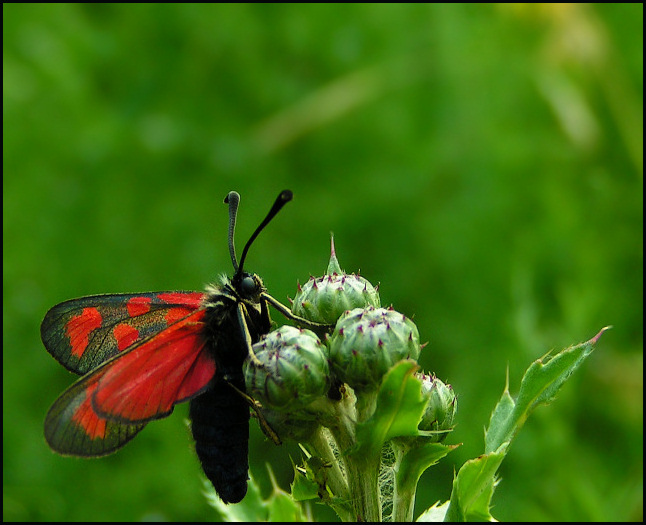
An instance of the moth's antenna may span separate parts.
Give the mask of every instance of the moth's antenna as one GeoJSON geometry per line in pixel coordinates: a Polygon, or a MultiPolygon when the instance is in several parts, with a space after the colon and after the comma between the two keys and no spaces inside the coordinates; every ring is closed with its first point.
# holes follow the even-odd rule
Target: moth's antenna
{"type": "Polygon", "coordinates": [[[238,265],[235,251],[234,238],[235,228],[238,208],[240,199],[240,195],[236,191],[232,191],[224,198],[224,203],[229,204],[229,219],[228,242],[231,259],[234,269],[234,273],[238,273],[238,265]]]}
{"type": "MultiPolygon", "coordinates": [[[[234,262],[235,277],[239,276],[242,274],[244,262],[249,248],[258,235],[282,208],[286,203],[292,200],[294,194],[289,190],[284,190],[279,194],[267,215],[255,231],[247,242],[243,250],[238,267],[234,262]]],[[[230,249],[234,253],[232,237],[232,232],[235,225],[235,210],[233,222],[230,218],[230,249]]],[[[227,199],[231,200],[231,195],[235,194],[238,199],[235,204],[235,208],[237,211],[237,203],[239,200],[239,195],[232,191],[227,198],[227,199]]],[[[230,217],[232,206],[230,203],[230,217]]]]}

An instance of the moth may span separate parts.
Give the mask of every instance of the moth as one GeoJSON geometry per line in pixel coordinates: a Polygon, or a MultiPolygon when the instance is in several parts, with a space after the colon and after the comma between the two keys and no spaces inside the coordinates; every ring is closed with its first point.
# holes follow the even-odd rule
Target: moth
{"type": "Polygon", "coordinates": [[[236,503],[243,499],[247,490],[250,399],[245,393],[243,361],[255,358],[252,347],[271,327],[269,304],[290,320],[311,329],[324,327],[293,315],[290,309],[269,295],[260,277],[243,269],[250,246],[258,235],[293,196],[291,191],[285,190],[279,194],[270,211],[249,239],[238,262],[234,244],[235,226],[240,195],[231,191],[224,200],[229,206],[228,246],[233,267],[233,277],[222,276],[220,284],[209,285],[204,292],[175,291],[96,295],[65,301],[49,309],[41,325],[41,338],[47,351],[68,370],[82,376],[55,401],[45,418],[44,430],[46,441],[55,452],[69,456],[98,457],[113,453],[131,440],[150,421],[170,416],[176,403],[190,401],[189,411],[196,452],[206,475],[224,503],[236,503]]]}

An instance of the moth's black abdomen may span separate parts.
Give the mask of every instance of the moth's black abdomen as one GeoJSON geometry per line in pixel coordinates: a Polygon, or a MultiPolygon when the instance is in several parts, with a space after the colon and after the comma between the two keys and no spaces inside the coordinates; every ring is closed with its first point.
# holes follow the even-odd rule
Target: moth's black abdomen
{"type": "MultiPolygon", "coordinates": [[[[243,396],[245,385],[242,369],[250,350],[238,316],[238,305],[242,302],[245,316],[244,320],[251,344],[257,342],[261,335],[269,332],[270,322],[267,310],[254,301],[241,299],[239,292],[229,281],[224,281],[221,287],[212,287],[208,289],[205,303],[207,307],[203,334],[217,367],[216,374],[207,391],[190,401],[190,415],[196,451],[206,475],[213,485],[217,493],[225,503],[237,503],[243,499],[247,491],[248,469],[248,448],[250,409],[248,401],[243,396]]],[[[261,281],[256,277],[254,281],[259,283],[255,289],[260,289],[261,281]]]]}
{"type": "MultiPolygon", "coordinates": [[[[190,404],[190,415],[196,451],[206,475],[213,485],[220,498],[226,503],[237,503],[243,499],[247,490],[248,470],[249,406],[246,400],[225,381],[216,379],[212,389],[192,400],[190,404]]],[[[244,383],[235,385],[244,392],[244,383]]],[[[234,382],[239,383],[241,378],[234,382]]]]}

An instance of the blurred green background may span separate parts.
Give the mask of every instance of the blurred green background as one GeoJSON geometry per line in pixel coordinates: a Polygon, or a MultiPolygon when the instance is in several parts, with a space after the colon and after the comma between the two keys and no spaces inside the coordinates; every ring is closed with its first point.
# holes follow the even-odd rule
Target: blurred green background
{"type": "MultiPolygon", "coordinates": [[[[200,470],[185,426],[186,405],[178,406],[173,417],[152,424],[118,454],[97,461],[60,458],[48,450],[41,433],[48,405],[74,380],[41,346],[38,326],[47,309],[65,299],[95,293],[201,288],[231,267],[226,243],[227,215],[222,199],[230,189],[242,193],[237,245],[245,241],[281,189],[292,188],[296,197],[257,241],[248,259],[248,268],[261,274],[273,295],[283,301],[311,274],[321,274],[327,266],[330,230],[334,232],[341,266],[380,283],[382,301],[415,318],[423,340],[430,341],[421,358],[422,366],[452,384],[459,396],[458,427],[449,441],[464,445],[421,478],[416,513],[449,495],[454,469],[483,451],[483,428],[504,386],[507,366],[513,394],[527,365],[547,351],[589,339],[607,324],[615,325],[551,407],[538,410],[522,430],[503,465],[493,513],[500,520],[642,520],[643,482],[643,8],[642,4],[318,5],[3,5],[3,508],[5,520],[217,520],[201,494],[200,470]]],[[[294,445],[273,446],[252,422],[251,470],[268,493],[267,462],[285,488],[291,479],[289,456],[300,457],[294,445]]]]}

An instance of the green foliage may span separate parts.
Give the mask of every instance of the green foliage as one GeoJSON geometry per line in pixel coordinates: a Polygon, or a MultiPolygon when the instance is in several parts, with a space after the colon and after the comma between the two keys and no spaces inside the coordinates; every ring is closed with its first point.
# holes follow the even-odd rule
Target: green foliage
{"type": "Polygon", "coordinates": [[[563,384],[590,354],[604,329],[599,334],[589,341],[565,349],[552,357],[546,357],[533,363],[528,369],[523,377],[517,400],[512,399],[507,388],[492,413],[490,423],[485,434],[485,453],[477,458],[467,461],[460,469],[454,480],[450,503],[446,511],[445,521],[491,521],[492,517],[490,513],[491,501],[497,482],[495,476],[503,460],[514,437],[532,411],[540,404],[550,404],[563,384]]]}
{"type": "MultiPolygon", "coordinates": [[[[320,439],[303,436],[305,460],[302,466],[296,468],[291,497],[275,487],[273,496],[261,504],[262,508],[288,509],[290,519],[302,520],[307,512],[296,503],[311,500],[330,505],[344,521],[356,522],[364,518],[370,521],[412,521],[417,484],[422,474],[456,447],[437,443],[433,432],[420,431],[418,426],[431,400],[431,393],[422,387],[422,378],[416,374],[417,364],[412,360],[402,360],[388,371],[375,393],[357,392],[357,397],[349,396],[334,403],[338,419],[329,418],[328,429],[319,431],[320,439]],[[370,407],[370,411],[361,412],[361,405],[370,407]],[[329,454],[328,450],[338,450],[336,454],[329,454]]],[[[485,434],[485,453],[464,463],[455,476],[449,502],[440,506],[435,505],[423,512],[420,519],[424,521],[492,521],[491,509],[494,491],[498,483],[497,474],[514,438],[536,406],[552,402],[564,383],[591,353],[605,328],[591,340],[565,349],[551,357],[547,356],[533,363],[524,374],[516,401],[512,398],[507,387],[492,413],[490,423],[485,434]]],[[[251,512],[260,505],[255,488],[254,495],[240,504],[251,512]]],[[[234,517],[221,503],[215,507],[230,518],[234,517]]]]}
{"type": "MultiPolygon", "coordinates": [[[[643,4],[329,4],[7,4],[3,6],[3,503],[5,521],[213,520],[213,511],[205,503],[181,405],[169,419],[152,423],[120,453],[94,462],[60,458],[49,452],[41,433],[47,407],[73,379],[44,352],[37,332],[46,309],[63,300],[91,293],[201,288],[222,272],[232,272],[226,245],[226,209],[221,200],[232,188],[242,193],[238,242],[250,234],[279,190],[291,188],[296,198],[258,240],[248,258],[249,269],[260,273],[274,297],[295,296],[295,283],[320,270],[322,248],[333,230],[346,268],[357,268],[380,287],[381,301],[414,318],[425,346],[419,361],[459,391],[460,421],[449,440],[463,444],[418,481],[416,514],[438,500],[449,500],[454,471],[482,451],[478,440],[503,387],[500,372],[508,367],[510,380],[522,377],[526,364],[550,348],[561,348],[607,322],[616,327],[547,411],[538,410],[515,439],[500,469],[495,513],[498,520],[565,521],[643,520],[643,4]]],[[[278,448],[252,424],[250,461],[263,496],[272,490],[264,462],[271,462],[280,486],[287,487],[293,476],[289,445],[278,448]]],[[[315,516],[334,517],[313,505],[315,516]]]]}
{"type": "Polygon", "coordinates": [[[292,497],[277,486],[272,476],[273,490],[268,499],[263,499],[258,486],[252,476],[248,483],[248,493],[244,500],[244,504],[236,505],[228,505],[223,503],[215,493],[212,486],[209,482],[204,482],[204,489],[210,504],[222,517],[224,521],[241,522],[284,522],[307,521],[308,516],[292,497]]]}
{"type": "Polygon", "coordinates": [[[597,336],[588,342],[570,347],[553,356],[548,355],[532,364],[523,377],[521,384],[520,392],[516,401],[511,398],[507,388],[492,414],[490,423],[485,435],[485,453],[492,453],[511,440],[517,431],[524,423],[531,412],[540,404],[549,404],[563,384],[593,350],[593,346],[601,335],[608,328],[604,328],[597,336]]]}
{"type": "Polygon", "coordinates": [[[360,422],[357,426],[357,437],[358,447],[355,454],[365,454],[374,455],[378,454],[385,442],[394,437],[420,435],[417,427],[427,403],[427,399],[422,397],[420,381],[413,374],[417,367],[414,361],[406,360],[393,367],[386,375],[378,392],[374,413],[364,422],[360,422]]]}

